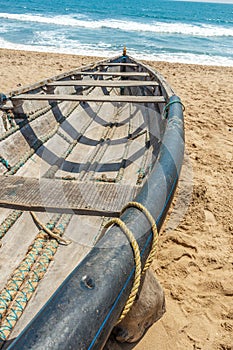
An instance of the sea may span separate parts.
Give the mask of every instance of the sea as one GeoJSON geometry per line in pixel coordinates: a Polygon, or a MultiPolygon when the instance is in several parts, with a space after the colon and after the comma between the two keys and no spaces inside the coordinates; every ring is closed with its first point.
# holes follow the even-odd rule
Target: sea
{"type": "Polygon", "coordinates": [[[233,3],[217,2],[219,3],[169,0],[19,0],[0,0],[0,48],[63,53],[107,57],[120,54],[124,46],[127,46],[128,54],[136,58],[150,60],[225,66],[233,66],[233,3]]]}

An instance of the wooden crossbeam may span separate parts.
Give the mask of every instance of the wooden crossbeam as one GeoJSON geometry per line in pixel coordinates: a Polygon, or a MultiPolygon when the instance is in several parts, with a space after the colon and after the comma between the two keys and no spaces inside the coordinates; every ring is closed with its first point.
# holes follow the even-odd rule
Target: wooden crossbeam
{"type": "Polygon", "coordinates": [[[127,202],[132,200],[137,194],[140,188],[139,186],[131,186],[112,183],[90,182],[82,182],[63,180],[41,178],[39,179],[16,176],[0,176],[1,185],[0,190],[0,207],[10,208],[22,210],[39,211],[72,212],[80,214],[114,216],[118,216],[122,208],[127,202]]]}
{"type": "Polygon", "coordinates": [[[78,75],[84,75],[101,76],[112,76],[129,77],[148,77],[149,75],[149,73],[143,72],[113,72],[107,71],[109,72],[93,71],[77,71],[73,74],[78,75]]]}
{"type": "Polygon", "coordinates": [[[11,98],[12,101],[23,100],[28,100],[33,101],[31,100],[42,101],[65,101],[96,102],[112,102],[135,103],[164,103],[166,99],[162,96],[142,96],[120,95],[113,95],[115,96],[107,95],[99,95],[95,96],[91,95],[78,95],[48,94],[20,94],[11,98]]]}
{"type": "Polygon", "coordinates": [[[47,84],[47,86],[75,86],[106,87],[134,87],[153,86],[158,86],[158,83],[154,81],[149,81],[129,80],[118,80],[114,81],[110,80],[87,80],[83,79],[85,80],[75,80],[57,81],[47,84]]]}
{"type": "Polygon", "coordinates": [[[120,66],[133,67],[138,67],[138,65],[134,63],[127,63],[119,62],[113,63],[108,62],[104,63],[100,63],[99,66],[110,66],[108,67],[114,66],[112,67],[116,66],[120,66]]]}

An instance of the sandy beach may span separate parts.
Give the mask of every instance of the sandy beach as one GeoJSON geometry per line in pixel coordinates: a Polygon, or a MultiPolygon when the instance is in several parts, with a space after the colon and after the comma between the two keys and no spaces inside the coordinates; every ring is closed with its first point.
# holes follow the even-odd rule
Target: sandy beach
{"type": "MultiPolygon", "coordinates": [[[[186,196],[189,204],[185,215],[179,220],[171,214],[161,233],[157,257],[153,264],[154,271],[166,294],[167,312],[159,322],[151,327],[140,342],[130,345],[122,345],[122,349],[149,350],[233,350],[233,293],[232,274],[233,252],[232,246],[233,222],[232,218],[233,188],[232,174],[233,170],[232,156],[233,144],[233,114],[232,110],[233,92],[233,67],[219,67],[160,62],[144,62],[153,68],[161,72],[181,99],[185,107],[186,154],[177,202],[186,196]],[[188,191],[192,192],[188,198],[188,191]]],[[[29,52],[0,49],[0,92],[6,93],[20,86],[24,86],[71,69],[96,61],[96,57],[29,52]]]]}

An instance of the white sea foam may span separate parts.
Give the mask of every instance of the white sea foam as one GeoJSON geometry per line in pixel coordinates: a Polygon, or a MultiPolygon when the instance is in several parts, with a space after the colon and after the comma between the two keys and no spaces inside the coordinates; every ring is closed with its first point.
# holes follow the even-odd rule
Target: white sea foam
{"type": "Polygon", "coordinates": [[[121,30],[129,32],[131,31],[138,32],[148,32],[166,34],[178,34],[190,36],[209,37],[227,36],[232,37],[233,35],[233,28],[228,28],[220,26],[197,24],[187,24],[179,22],[165,23],[167,22],[154,21],[150,23],[145,23],[132,21],[128,21],[109,19],[94,21],[90,19],[80,19],[70,15],[54,16],[53,17],[27,14],[16,14],[0,13],[0,18],[28,22],[34,22],[55,25],[76,27],[90,29],[99,29],[104,28],[121,30]]]}
{"type": "Polygon", "coordinates": [[[233,66],[233,59],[231,58],[220,56],[212,56],[203,54],[181,53],[165,53],[156,55],[152,54],[137,54],[136,52],[135,56],[139,59],[149,60],[154,61],[164,61],[173,63],[178,62],[176,63],[195,64],[204,65],[211,66],[209,65],[218,66],[233,66]]]}
{"type": "MultiPolygon", "coordinates": [[[[74,40],[66,41],[66,44],[60,45],[59,47],[54,44],[49,46],[46,45],[46,43],[37,45],[28,45],[11,43],[5,40],[0,38],[0,47],[3,48],[30,51],[72,54],[87,56],[86,55],[92,56],[107,57],[115,56],[119,54],[119,50],[109,48],[109,45],[103,42],[97,42],[95,45],[91,44],[86,44],[84,45],[79,42],[75,41],[75,47],[74,45],[74,40]]],[[[129,54],[137,59],[140,59],[154,61],[160,61],[184,63],[193,64],[210,65],[223,66],[233,66],[233,59],[225,57],[219,56],[213,56],[188,53],[159,53],[161,54],[142,52],[140,53],[132,49],[133,50],[128,49],[129,54]]]]}

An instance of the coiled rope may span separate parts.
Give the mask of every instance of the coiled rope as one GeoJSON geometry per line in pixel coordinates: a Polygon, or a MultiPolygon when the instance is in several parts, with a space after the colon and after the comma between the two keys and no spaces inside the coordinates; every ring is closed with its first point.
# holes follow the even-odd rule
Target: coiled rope
{"type": "Polygon", "coordinates": [[[108,228],[112,225],[115,224],[120,227],[122,231],[128,239],[131,245],[134,255],[135,267],[134,280],[132,288],[123,310],[117,322],[118,325],[125,317],[130,310],[134,302],[138,292],[140,286],[141,280],[142,275],[144,274],[151,264],[154,258],[156,252],[158,241],[158,232],[156,223],[154,219],[150,213],[141,203],[135,202],[130,202],[121,210],[121,215],[127,208],[134,207],[138,209],[145,215],[149,222],[150,222],[153,236],[152,244],[150,253],[145,263],[143,270],[141,268],[141,260],[139,247],[137,241],[134,236],[132,232],[120,218],[114,218],[107,222],[104,228],[108,228]]]}

